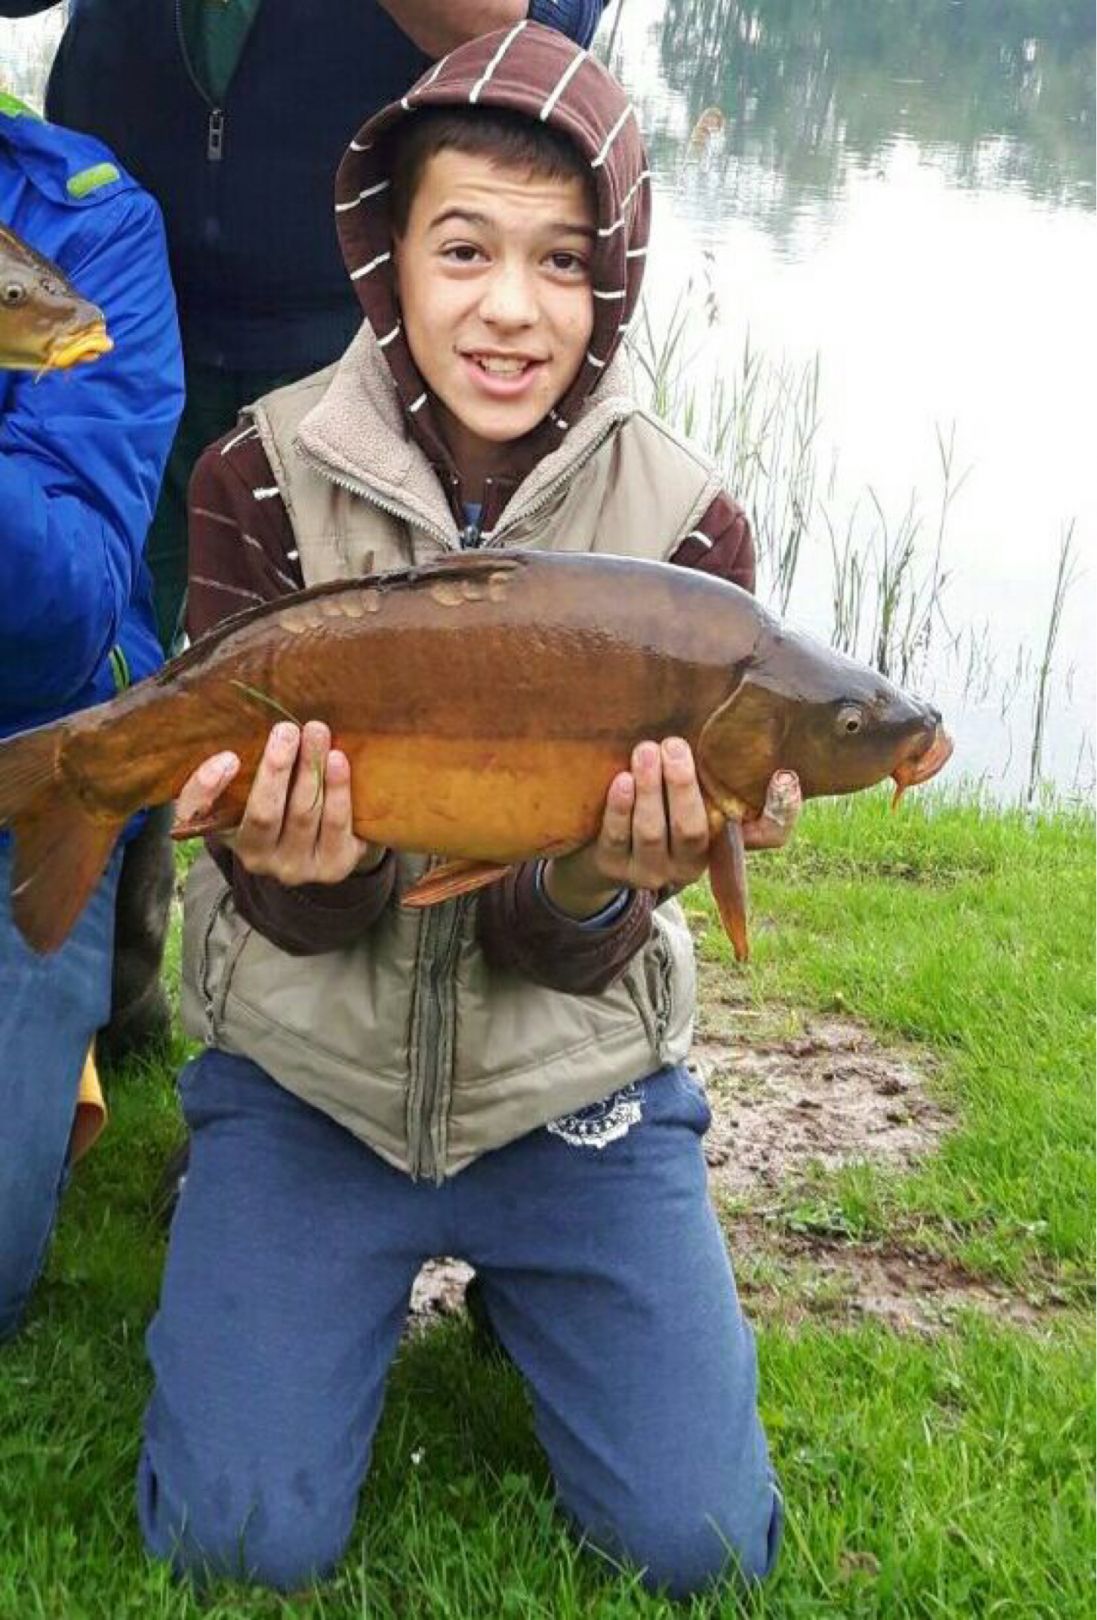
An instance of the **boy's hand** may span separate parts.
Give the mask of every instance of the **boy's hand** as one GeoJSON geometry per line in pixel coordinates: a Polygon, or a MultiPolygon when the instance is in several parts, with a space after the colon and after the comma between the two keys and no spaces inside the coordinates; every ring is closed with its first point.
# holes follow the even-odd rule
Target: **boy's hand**
{"type": "Polygon", "coordinates": [[[743,822],[742,827],[745,850],[777,848],[785,844],[794,828],[802,807],[802,798],[799,780],[794,771],[780,770],[770,780],[763,809],[759,817],[743,822]]]}
{"type": "Polygon", "coordinates": [[[578,919],[592,916],[609,904],[622,888],[657,890],[668,885],[683,886],[695,880],[706,868],[709,837],[708,819],[689,746],[680,738],[669,738],[660,745],[652,741],[641,742],[633,751],[630,770],[616,775],[608,791],[601,829],[596,840],[571,854],[548,862],[544,874],[545,889],[553,904],[578,919]]]}
{"type": "MultiPolygon", "coordinates": [[[[648,740],[635,747],[630,771],[619,773],[609,787],[599,838],[570,855],[547,862],[544,874],[545,890],[555,906],[577,918],[591,917],[606,907],[622,888],[658,890],[666,887],[681,888],[696,880],[706,868],[710,834],[707,814],[690,748],[682,739],[670,738],[659,745],[648,740]]],[[[772,778],[762,816],[743,824],[744,846],[749,849],[777,847],[787,840],[800,810],[799,782],[792,772],[779,772],[772,778]]]]}
{"type": "MultiPolygon", "coordinates": [[[[290,722],[281,722],[272,729],[254,779],[241,823],[232,833],[220,835],[249,873],[273,877],[285,886],[340,882],[360,867],[367,869],[379,863],[384,850],[358,838],[353,832],[350,765],[345,754],[332,748],[329,728],[321,722],[309,721],[302,730],[290,722]]],[[[189,778],[176,801],[180,821],[207,815],[239,768],[238,756],[225,752],[204,762],[189,778]]]]}

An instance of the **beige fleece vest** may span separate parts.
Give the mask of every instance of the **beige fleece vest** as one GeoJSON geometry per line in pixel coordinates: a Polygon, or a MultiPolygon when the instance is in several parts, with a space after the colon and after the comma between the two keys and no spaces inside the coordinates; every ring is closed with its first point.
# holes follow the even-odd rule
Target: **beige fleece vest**
{"type": "MultiPolygon", "coordinates": [[[[230,891],[211,860],[202,856],[191,871],[185,905],[183,1018],[188,1034],[253,1059],[285,1087],[336,1119],[390,1162],[416,1176],[443,1177],[535,1127],[597,1101],[661,1065],[685,1059],[692,1035],[695,983],[691,941],[680,909],[674,901],[657,908],[651,938],[615,985],[598,996],[565,995],[488,966],[475,941],[475,895],[417,912],[393,902],[373,929],[351,949],[301,960],[281,952],[237,916],[230,891]]],[[[458,548],[460,539],[435,474],[404,430],[388,373],[367,329],[336,368],[266,397],[252,411],[292,521],[306,584],[401,566],[458,548]]],[[[614,367],[557,454],[546,458],[515,493],[485,545],[602,552],[665,560],[696,525],[720,486],[713,469],[621,391],[622,372],[614,367]]],[[[424,857],[400,856],[398,894],[422,868],[424,857]]]]}

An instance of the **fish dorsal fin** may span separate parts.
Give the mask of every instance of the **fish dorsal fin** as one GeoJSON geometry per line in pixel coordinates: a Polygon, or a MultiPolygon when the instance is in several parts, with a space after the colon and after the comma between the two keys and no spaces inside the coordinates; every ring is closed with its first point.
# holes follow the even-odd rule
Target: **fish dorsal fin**
{"type": "Polygon", "coordinates": [[[710,798],[730,817],[757,816],[763,810],[769,779],[780,766],[780,750],[787,727],[788,701],[747,675],[703,726],[695,753],[701,781],[710,798]]]}
{"type": "Polygon", "coordinates": [[[170,684],[178,674],[198,663],[204,662],[212,648],[248,624],[284,611],[297,605],[368,588],[383,594],[434,585],[440,582],[482,581],[494,575],[510,577],[528,561],[524,555],[502,552],[479,552],[444,557],[408,568],[321,583],[246,609],[225,619],[162,668],[153,679],[160,685],[170,684]]]}

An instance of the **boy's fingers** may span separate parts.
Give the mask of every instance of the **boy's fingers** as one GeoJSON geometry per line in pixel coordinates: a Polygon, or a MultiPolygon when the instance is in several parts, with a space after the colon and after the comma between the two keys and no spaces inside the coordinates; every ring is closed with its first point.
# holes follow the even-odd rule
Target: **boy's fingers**
{"type": "Polygon", "coordinates": [[[353,817],[350,767],[346,755],[334,749],[327,754],[323,791],[323,802],[316,848],[319,865],[323,869],[331,865],[356,862],[359,854],[358,842],[353,833],[353,817]],[[348,851],[348,839],[352,846],[348,851]]]}
{"type": "Polygon", "coordinates": [[[802,794],[797,776],[788,770],[775,773],[769,784],[764,806],[759,818],[743,823],[744,847],[751,849],[779,848],[787,842],[794,828],[802,807],[802,794]]]}
{"type": "Polygon", "coordinates": [[[631,845],[631,833],[633,809],[635,798],[635,784],[630,772],[621,772],[612,782],[607,794],[599,842],[605,851],[615,857],[619,856],[627,860],[631,845]]]}
{"type": "Polygon", "coordinates": [[[239,758],[231,752],[223,752],[204,761],[188,779],[175,800],[175,822],[180,823],[203,818],[211,813],[220,795],[239,769],[239,758]]]}
{"type": "Polygon", "coordinates": [[[315,844],[324,804],[325,770],[331,741],[329,728],[323,722],[309,721],[302,731],[299,753],[286,807],[285,828],[287,833],[310,848],[315,844]]]}
{"type": "Polygon", "coordinates": [[[281,835],[294,764],[296,760],[300,743],[299,727],[289,722],[280,722],[271,732],[256,772],[237,843],[237,850],[267,849],[277,842],[281,835]]]}
{"type": "Polygon", "coordinates": [[[696,859],[708,849],[708,819],[698,784],[691,749],[682,738],[669,738],[662,745],[663,782],[665,786],[672,852],[675,856],[689,860],[696,859]]]}
{"type": "Polygon", "coordinates": [[[665,853],[667,846],[667,826],[663,793],[663,779],[660,750],[653,742],[643,742],[633,752],[632,769],[636,782],[636,798],[632,820],[632,850],[636,859],[645,864],[665,853]]]}

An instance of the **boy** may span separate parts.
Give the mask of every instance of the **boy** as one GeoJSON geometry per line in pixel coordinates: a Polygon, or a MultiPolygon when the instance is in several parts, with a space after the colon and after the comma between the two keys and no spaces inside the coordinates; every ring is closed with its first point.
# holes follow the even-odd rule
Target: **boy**
{"type": "MultiPolygon", "coordinates": [[[[0,94],[0,221],[61,267],[84,297],[102,307],[115,348],[90,366],[50,375],[0,370],[0,737],[105,700],[124,684],[155,671],[161,661],[143,546],[182,401],[182,363],[163,231],[157,207],[96,140],[43,122],[14,98],[0,94]]],[[[0,1340],[16,1330],[46,1253],[75,1136],[78,1093],[91,1039],[109,1016],[114,903],[120,848],[71,937],[57,954],[40,958],[25,945],[11,917],[11,839],[0,835],[0,1340]]],[[[18,284],[2,289],[4,297],[19,298],[18,284]]],[[[87,1096],[100,1116],[95,1085],[87,1096]]]]}
{"type": "MultiPolygon", "coordinates": [[[[414,1275],[431,1254],[460,1254],[476,1265],[490,1320],[531,1387],[538,1429],[570,1521],[608,1554],[642,1565],[649,1583],[685,1595],[732,1567],[759,1578],[774,1559],[780,1513],[755,1404],[755,1359],[705,1185],[706,1102],[686,1069],[695,992],[689,934],[674,902],[656,907],[656,891],[688,882],[703,870],[707,827],[688,747],[679,739],[642,743],[609,791],[600,838],[564,859],[518,867],[483,894],[413,914],[397,898],[422,862],[363,844],[352,831],[348,764],[321,723],[275,726],[237,834],[197,862],[188,888],[184,1018],[208,1048],[180,1079],[193,1159],[173,1228],[161,1309],[148,1338],[156,1378],[139,1475],[140,1518],[150,1548],[185,1568],[241,1572],[287,1590],[333,1567],[347,1541],[414,1275]]],[[[482,545],[613,551],[710,567],[749,586],[754,568],[747,525],[704,462],[634,406],[615,352],[639,291],[650,204],[643,148],[622,91],[591,57],[532,24],[460,48],[357,135],[339,172],[336,205],[343,251],[368,322],[336,368],[261,400],[237,431],[202,457],[192,485],[191,630],[197,636],[238,609],[314,582],[482,545]]],[[[211,805],[238,762],[222,755],[203,765],[181,796],[184,813],[211,805]]]]}

